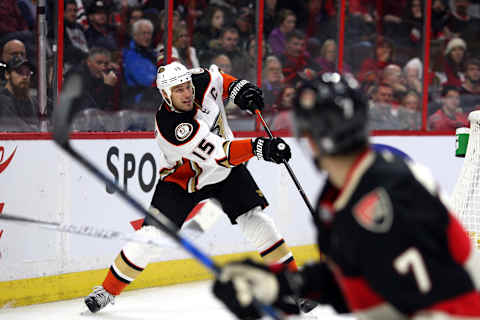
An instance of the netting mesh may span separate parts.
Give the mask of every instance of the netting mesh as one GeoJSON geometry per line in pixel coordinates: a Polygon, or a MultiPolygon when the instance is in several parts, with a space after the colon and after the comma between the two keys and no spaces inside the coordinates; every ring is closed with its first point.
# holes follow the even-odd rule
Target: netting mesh
{"type": "Polygon", "coordinates": [[[465,158],[463,166],[453,192],[453,204],[457,216],[469,233],[477,248],[480,248],[480,111],[475,111],[469,114],[470,126],[470,131],[468,144],[465,158]]]}

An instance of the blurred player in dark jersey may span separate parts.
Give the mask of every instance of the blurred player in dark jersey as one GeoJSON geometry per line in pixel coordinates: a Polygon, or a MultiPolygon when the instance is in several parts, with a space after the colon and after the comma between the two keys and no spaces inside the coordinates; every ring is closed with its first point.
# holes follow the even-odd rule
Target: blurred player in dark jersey
{"type": "Polygon", "coordinates": [[[342,77],[336,73],[325,73],[318,82],[304,84],[298,91],[294,109],[296,133],[308,145],[317,167],[329,174],[325,186],[318,200],[313,220],[317,228],[318,244],[322,257],[320,261],[308,265],[296,273],[286,271],[274,273],[266,267],[247,260],[226,265],[213,287],[214,293],[232,312],[241,317],[258,318],[259,314],[252,306],[252,297],[265,304],[277,306],[287,296],[295,295],[314,299],[320,303],[332,306],[338,313],[353,313],[360,319],[480,319],[480,264],[479,255],[466,232],[454,216],[451,209],[428,170],[421,166],[387,151],[373,151],[369,144],[367,128],[367,105],[359,90],[355,79],[342,77]]]}

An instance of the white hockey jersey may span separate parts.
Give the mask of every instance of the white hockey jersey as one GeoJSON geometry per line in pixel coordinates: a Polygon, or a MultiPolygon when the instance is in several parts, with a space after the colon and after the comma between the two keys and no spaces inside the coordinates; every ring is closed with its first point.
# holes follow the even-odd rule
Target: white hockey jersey
{"type": "Polygon", "coordinates": [[[161,156],[159,160],[160,172],[160,179],[176,183],[189,192],[194,192],[207,185],[222,181],[228,176],[232,167],[248,160],[253,156],[252,148],[250,139],[240,140],[235,140],[232,132],[227,122],[223,101],[228,97],[228,86],[237,79],[229,75],[220,72],[217,66],[212,65],[209,70],[202,68],[192,69],[192,81],[195,88],[194,110],[187,112],[172,111],[166,103],[162,104],[156,114],[155,121],[155,136],[161,151],[161,156]]]}

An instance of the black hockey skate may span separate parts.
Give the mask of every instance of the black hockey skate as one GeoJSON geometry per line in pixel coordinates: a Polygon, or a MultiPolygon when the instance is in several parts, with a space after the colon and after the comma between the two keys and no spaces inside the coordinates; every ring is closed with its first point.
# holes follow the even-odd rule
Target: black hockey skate
{"type": "Polygon", "coordinates": [[[93,292],[88,295],[84,300],[89,310],[93,313],[95,313],[102,309],[109,304],[109,303],[114,304],[114,300],[115,296],[106,291],[103,287],[104,286],[95,286],[93,292]]]}

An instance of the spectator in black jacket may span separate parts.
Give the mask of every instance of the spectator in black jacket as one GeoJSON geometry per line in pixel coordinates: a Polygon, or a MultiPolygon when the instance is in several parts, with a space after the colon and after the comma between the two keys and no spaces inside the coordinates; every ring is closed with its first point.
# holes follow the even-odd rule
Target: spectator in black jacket
{"type": "Polygon", "coordinates": [[[37,131],[40,127],[40,115],[36,99],[32,98],[30,94],[30,89],[31,77],[33,74],[33,68],[30,62],[23,57],[19,56],[15,56],[7,62],[5,74],[6,84],[0,91],[0,131],[37,131]]]}
{"type": "Polygon", "coordinates": [[[115,109],[114,103],[114,88],[118,82],[117,71],[113,68],[111,60],[111,53],[107,49],[94,47],[89,52],[88,58],[82,63],[74,67],[66,74],[66,79],[74,73],[80,74],[83,82],[82,94],[75,104],[75,111],[77,112],[89,109],[111,110],[115,109]]]}

